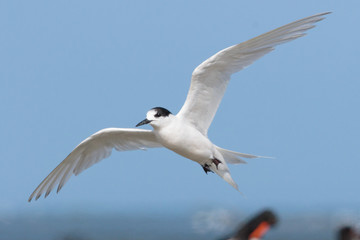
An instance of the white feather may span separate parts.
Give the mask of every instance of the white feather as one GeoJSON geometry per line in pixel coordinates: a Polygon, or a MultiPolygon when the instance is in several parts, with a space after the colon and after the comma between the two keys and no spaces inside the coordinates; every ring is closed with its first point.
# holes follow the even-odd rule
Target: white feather
{"type": "Polygon", "coordinates": [[[228,83],[232,74],[239,71],[253,63],[255,61],[273,50],[275,46],[295,39],[305,35],[304,32],[314,27],[315,23],[323,19],[324,15],[328,14],[328,12],[311,16],[291,23],[266,33],[242,43],[229,47],[217,53],[202,63],[193,71],[190,88],[185,102],[177,116],[189,122],[206,136],[209,127],[215,115],[222,98],[225,92],[228,83]]]}
{"type": "Polygon", "coordinates": [[[27,201],[31,201],[34,197],[37,199],[45,192],[45,198],[49,194],[56,185],[58,185],[57,192],[58,192],[73,174],[78,175],[84,170],[90,167],[101,160],[110,156],[113,148],[114,148],[118,151],[123,151],[149,148],[162,147],[155,137],[152,131],[148,130],[138,129],[108,128],[100,131],[92,135],[83,141],[40,183],[40,184],[31,195],[27,201]]]}

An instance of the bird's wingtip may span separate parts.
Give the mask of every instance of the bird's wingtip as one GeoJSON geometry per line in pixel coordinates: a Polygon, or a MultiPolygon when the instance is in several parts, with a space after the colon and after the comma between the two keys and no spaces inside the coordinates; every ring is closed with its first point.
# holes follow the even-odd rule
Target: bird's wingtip
{"type": "Polygon", "coordinates": [[[327,15],[332,13],[332,11],[325,11],[327,12],[323,12],[316,15],[322,16],[323,15],[327,15]]]}

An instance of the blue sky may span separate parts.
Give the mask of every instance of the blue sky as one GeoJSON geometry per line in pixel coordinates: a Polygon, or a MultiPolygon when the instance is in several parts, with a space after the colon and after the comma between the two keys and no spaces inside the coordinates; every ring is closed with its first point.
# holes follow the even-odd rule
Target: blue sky
{"type": "Polygon", "coordinates": [[[359,155],[360,118],[359,77],[359,1],[351,0],[345,2],[331,0],[307,1],[228,1],[107,1],[0,1],[0,107],[1,111],[0,212],[21,213],[68,211],[100,212],[113,210],[124,211],[135,209],[192,209],[212,207],[236,208],[240,211],[256,210],[268,206],[284,211],[291,209],[348,208],[360,208],[360,194],[357,190],[360,166],[359,155]],[[200,166],[165,149],[151,149],[147,151],[113,152],[112,156],[76,177],[72,177],[59,194],[29,204],[27,200],[32,191],[51,170],[64,159],[79,142],[96,131],[108,127],[133,127],[144,118],[147,110],[156,106],[162,106],[175,113],[181,108],[187,93],[193,68],[216,52],[298,19],[326,11],[333,12],[305,37],[280,46],[273,52],[233,76],[208,135],[214,143],[224,148],[276,158],[249,160],[247,165],[231,165],[230,170],[245,198],[215,174],[205,175],[200,166]]]}

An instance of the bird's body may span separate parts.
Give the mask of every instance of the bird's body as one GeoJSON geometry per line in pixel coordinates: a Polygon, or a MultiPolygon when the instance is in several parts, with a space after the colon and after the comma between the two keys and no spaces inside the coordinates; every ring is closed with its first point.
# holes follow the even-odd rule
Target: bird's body
{"type": "Polygon", "coordinates": [[[207,133],[218,107],[225,92],[229,81],[232,74],[239,71],[273,50],[275,46],[295,39],[305,35],[305,31],[310,29],[328,13],[321,13],[296,21],[244,42],[227,48],[217,53],[200,64],[193,72],[189,91],[185,102],[178,114],[174,115],[165,108],[157,107],[148,111],[145,120],[141,121],[137,126],[149,124],[153,127],[153,131],[140,129],[126,128],[110,128],[104,129],[92,135],[79,144],[40,184],[30,196],[29,200],[38,199],[44,192],[46,197],[57,184],[57,192],[61,189],[72,174],[77,175],[89,167],[103,159],[109,157],[113,148],[120,151],[160,147],[165,147],[184,157],[199,163],[206,172],[214,172],[238,190],[237,185],[231,177],[227,163],[233,164],[246,163],[242,158],[257,158],[258,156],[227,150],[214,145],[208,138],[207,133]]]}
{"type": "Polygon", "coordinates": [[[206,163],[214,156],[215,150],[213,145],[210,140],[201,133],[191,125],[175,116],[171,115],[170,117],[171,121],[167,124],[161,127],[155,127],[153,131],[156,137],[161,144],[165,147],[177,153],[182,156],[197,162],[202,165],[206,163]]]}

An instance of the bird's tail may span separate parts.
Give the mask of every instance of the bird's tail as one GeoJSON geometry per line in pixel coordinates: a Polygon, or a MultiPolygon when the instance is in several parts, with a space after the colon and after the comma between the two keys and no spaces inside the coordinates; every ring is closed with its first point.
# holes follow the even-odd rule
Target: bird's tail
{"type": "Polygon", "coordinates": [[[232,186],[237,190],[240,192],[238,188],[238,186],[232,178],[229,169],[227,165],[227,163],[232,164],[236,164],[247,163],[246,161],[241,158],[245,158],[249,159],[260,158],[269,158],[271,157],[258,156],[249,154],[241,153],[221,148],[217,146],[215,146],[216,149],[218,153],[222,156],[221,158],[223,162],[222,163],[217,165],[217,167],[215,164],[211,164],[210,169],[221,177],[232,186]]]}
{"type": "Polygon", "coordinates": [[[216,146],[216,148],[221,154],[226,162],[230,164],[242,164],[247,163],[243,158],[251,159],[258,158],[272,158],[270,157],[260,156],[249,154],[241,153],[225,149],[216,146]]]}
{"type": "Polygon", "coordinates": [[[232,178],[228,167],[225,161],[223,159],[218,165],[212,164],[210,165],[210,169],[222,178],[237,190],[239,191],[238,186],[234,180],[232,178]]]}

